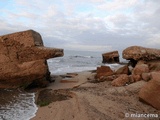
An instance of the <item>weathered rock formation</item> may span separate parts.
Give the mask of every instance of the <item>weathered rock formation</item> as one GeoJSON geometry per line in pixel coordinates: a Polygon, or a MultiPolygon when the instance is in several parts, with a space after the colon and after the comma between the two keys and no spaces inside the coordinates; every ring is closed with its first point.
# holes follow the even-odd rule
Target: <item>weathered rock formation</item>
{"type": "Polygon", "coordinates": [[[147,48],[139,46],[132,46],[127,48],[123,51],[122,55],[124,59],[130,60],[130,61],[133,65],[133,66],[138,62],[136,61],[142,60],[146,61],[155,60],[160,60],[160,50],[158,49],[147,48]]]}
{"type": "Polygon", "coordinates": [[[134,67],[132,72],[131,79],[132,77],[132,82],[134,82],[142,80],[149,82],[140,90],[139,95],[140,100],[151,105],[155,108],[159,110],[160,110],[160,93],[159,95],[160,89],[160,72],[159,74],[160,68],[160,49],[156,49],[148,48],[137,46],[131,46],[133,47],[129,47],[123,51],[123,58],[130,60],[131,65],[134,67]]]}
{"type": "Polygon", "coordinates": [[[6,35],[2,36],[0,36],[0,82],[0,88],[9,88],[26,87],[30,85],[32,85],[45,86],[47,82],[50,78],[50,74],[46,60],[47,59],[56,57],[63,56],[63,50],[61,49],[50,48],[44,47],[42,39],[40,34],[32,30],[27,30],[29,31],[24,31],[6,35]]]}
{"type": "Polygon", "coordinates": [[[111,52],[110,52],[102,54],[103,61],[101,62],[106,63],[119,63],[119,55],[118,51],[113,51],[111,52]]]}
{"type": "MultiPolygon", "coordinates": [[[[107,81],[111,81],[112,86],[120,87],[121,86],[125,86],[138,81],[146,81],[146,85],[142,87],[139,93],[139,96],[140,100],[151,105],[155,108],[159,110],[160,110],[160,63],[160,49],[154,49],[137,46],[133,46],[126,48],[123,52],[123,58],[131,61],[127,64],[115,71],[111,71],[108,65],[108,69],[107,66],[103,67],[98,67],[97,69],[97,73],[95,77],[98,83],[99,82],[107,81]]],[[[103,55],[103,62],[106,62],[111,63],[118,58],[119,55],[117,54],[118,52],[114,51],[116,52],[112,52],[104,54],[103,55]]]]}

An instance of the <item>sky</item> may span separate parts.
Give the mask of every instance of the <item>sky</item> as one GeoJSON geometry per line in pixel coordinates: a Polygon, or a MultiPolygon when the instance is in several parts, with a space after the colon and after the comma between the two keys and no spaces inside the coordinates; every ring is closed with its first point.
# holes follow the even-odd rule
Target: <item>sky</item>
{"type": "Polygon", "coordinates": [[[40,33],[43,39],[45,46],[49,47],[62,48],[65,50],[71,50],[94,51],[105,51],[122,50],[130,46],[136,45],[146,47],[159,48],[160,46],[160,0],[0,0],[0,35],[31,29],[36,31],[40,33]]]}

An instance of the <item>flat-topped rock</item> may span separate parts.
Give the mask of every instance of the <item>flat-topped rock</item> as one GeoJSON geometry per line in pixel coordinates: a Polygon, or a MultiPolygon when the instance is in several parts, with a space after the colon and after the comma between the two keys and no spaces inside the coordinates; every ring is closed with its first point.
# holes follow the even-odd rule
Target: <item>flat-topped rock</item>
{"type": "Polygon", "coordinates": [[[50,78],[50,74],[46,60],[46,59],[63,56],[63,49],[52,48],[44,47],[41,35],[37,32],[32,30],[26,30],[28,31],[24,31],[10,34],[6,35],[0,36],[0,77],[0,88],[13,88],[32,85],[45,86],[45,85],[50,78]]]}
{"type": "Polygon", "coordinates": [[[7,41],[11,42],[12,41],[20,43],[22,45],[27,46],[31,46],[29,47],[34,46],[43,46],[43,43],[41,35],[37,32],[33,30],[26,30],[28,31],[23,31],[14,33],[1,36],[0,37],[0,41],[3,42],[7,41]]]}
{"type": "Polygon", "coordinates": [[[119,63],[119,55],[118,51],[113,51],[111,52],[103,53],[102,55],[103,61],[101,62],[106,63],[119,63]]]}
{"type": "Polygon", "coordinates": [[[138,60],[143,60],[147,61],[152,60],[160,60],[160,49],[144,48],[146,47],[136,46],[133,46],[126,48],[123,52],[122,54],[124,59],[131,60],[140,61],[138,60]]]}

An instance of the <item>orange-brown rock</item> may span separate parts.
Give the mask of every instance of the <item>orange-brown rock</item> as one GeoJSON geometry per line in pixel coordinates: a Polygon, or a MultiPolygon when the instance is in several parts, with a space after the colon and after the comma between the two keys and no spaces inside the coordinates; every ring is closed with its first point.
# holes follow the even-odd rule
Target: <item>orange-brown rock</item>
{"type": "Polygon", "coordinates": [[[153,80],[151,80],[140,90],[139,95],[140,100],[145,102],[151,105],[155,108],[159,110],[160,110],[160,72],[153,72],[151,73],[152,79],[153,80]]]}
{"type": "Polygon", "coordinates": [[[125,74],[129,75],[130,73],[128,65],[126,65],[124,66],[119,68],[115,73],[118,74],[125,74]]]}
{"type": "Polygon", "coordinates": [[[134,82],[139,81],[142,79],[142,74],[145,73],[149,73],[149,68],[147,64],[137,64],[133,70],[132,71],[132,77],[133,81],[136,81],[134,82]]]}
{"type": "Polygon", "coordinates": [[[140,65],[135,65],[137,66],[133,69],[132,73],[138,75],[136,74],[141,75],[143,73],[148,73],[149,72],[149,68],[147,64],[142,64],[140,65]]]}
{"type": "Polygon", "coordinates": [[[113,80],[111,84],[114,86],[118,87],[123,86],[130,82],[129,76],[125,74],[120,74],[122,75],[118,75],[120,76],[114,80],[113,80]]]}
{"type": "Polygon", "coordinates": [[[151,78],[151,74],[149,73],[142,73],[142,79],[145,81],[149,81],[151,78]]]}
{"type": "Polygon", "coordinates": [[[131,80],[132,82],[136,82],[142,80],[142,79],[141,75],[132,74],[131,76],[131,80]]]}
{"type": "Polygon", "coordinates": [[[109,66],[100,66],[102,67],[97,67],[97,69],[96,73],[97,73],[95,77],[96,79],[100,79],[101,77],[113,75],[114,73],[109,66]]]}
{"type": "Polygon", "coordinates": [[[62,49],[48,48],[43,46],[43,42],[40,34],[32,30],[27,30],[29,31],[24,31],[10,34],[2,36],[0,36],[0,84],[0,88],[11,88],[22,87],[26,87],[30,85],[45,86],[47,82],[50,78],[50,74],[46,60],[47,59],[56,57],[63,56],[63,51],[62,49]]]}
{"type": "Polygon", "coordinates": [[[150,71],[150,72],[155,71],[160,71],[160,60],[155,60],[153,61],[148,61],[147,63],[149,67],[150,71]]]}
{"type": "Polygon", "coordinates": [[[110,81],[112,81],[118,77],[118,75],[112,75],[110,76],[103,76],[96,80],[99,82],[110,81]]]}
{"type": "Polygon", "coordinates": [[[129,60],[134,60],[136,61],[143,60],[147,61],[152,60],[159,60],[160,58],[160,49],[144,48],[146,47],[136,46],[132,46],[127,48],[123,51],[122,55],[123,53],[123,58],[129,60]]]}
{"type": "Polygon", "coordinates": [[[103,53],[102,55],[103,61],[101,62],[106,63],[119,63],[119,55],[118,51],[113,51],[111,52],[103,53]]]}

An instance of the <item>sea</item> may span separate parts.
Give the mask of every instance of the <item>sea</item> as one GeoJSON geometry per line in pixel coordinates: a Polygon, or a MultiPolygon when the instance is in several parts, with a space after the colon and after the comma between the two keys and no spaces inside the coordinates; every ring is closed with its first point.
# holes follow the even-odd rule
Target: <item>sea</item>
{"type": "MultiPolygon", "coordinates": [[[[103,65],[110,66],[113,70],[121,66],[118,64],[103,64],[102,61],[102,53],[104,52],[83,51],[64,50],[64,56],[50,59],[47,60],[50,72],[51,72],[51,75],[63,75],[67,73],[79,72],[84,71],[92,70],[96,70],[97,67],[103,65]]],[[[16,90],[6,89],[4,90],[0,90],[0,120],[29,120],[34,117],[38,109],[38,108],[35,103],[35,93],[33,92],[27,92],[19,90],[16,90]]],[[[123,60],[121,57],[120,60],[123,60]]]]}
{"type": "MultiPolygon", "coordinates": [[[[120,66],[120,65],[116,63],[114,64],[103,64],[102,61],[102,54],[105,52],[101,52],[85,51],[76,51],[70,50],[66,50],[64,51],[64,55],[63,57],[59,57],[51,59],[48,60],[48,63],[50,71],[52,75],[57,74],[55,75],[60,75],[68,73],[78,72],[92,70],[96,70],[97,68],[98,67],[102,65],[109,66],[113,69],[115,69],[120,66]]],[[[120,61],[125,62],[125,59],[124,61],[120,55],[120,61]]]]}

